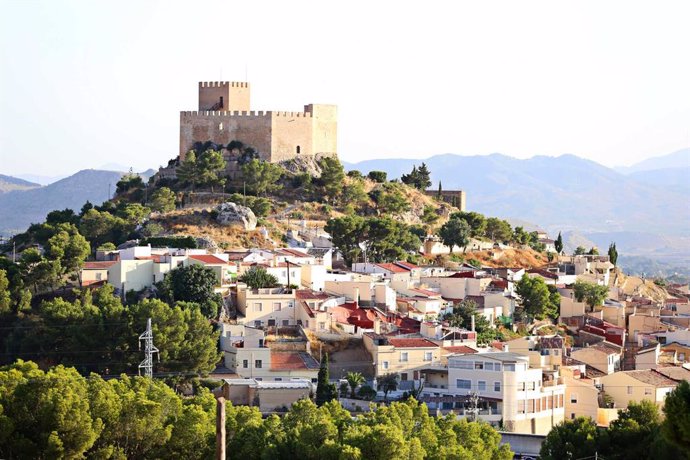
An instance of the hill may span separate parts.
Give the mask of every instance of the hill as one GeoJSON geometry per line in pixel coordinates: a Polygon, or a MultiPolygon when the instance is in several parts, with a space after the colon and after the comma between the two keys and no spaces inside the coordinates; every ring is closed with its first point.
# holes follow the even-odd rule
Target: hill
{"type": "Polygon", "coordinates": [[[627,167],[620,167],[614,168],[618,171],[625,174],[629,174],[644,171],[650,171],[659,169],[680,168],[690,168],[690,148],[686,148],[669,154],[647,159],[627,167]]]}
{"type": "Polygon", "coordinates": [[[432,172],[433,188],[441,181],[444,189],[461,189],[467,191],[467,209],[504,218],[515,218],[536,223],[553,233],[559,230],[577,229],[584,232],[635,231],[665,234],[680,234],[690,232],[690,210],[687,206],[687,196],[680,192],[638,181],[594,162],[571,155],[556,157],[537,156],[524,161],[499,154],[484,156],[463,156],[446,154],[434,156],[424,160],[402,159],[371,160],[347,165],[348,169],[357,169],[364,173],[374,170],[388,171],[389,177],[399,177],[424,161],[432,172]]]}
{"type": "Polygon", "coordinates": [[[40,187],[40,185],[38,184],[14,177],[0,174],[0,194],[9,192],[17,190],[28,190],[34,188],[40,187]]]}
{"type": "Polygon", "coordinates": [[[59,209],[70,208],[78,212],[87,200],[95,204],[99,204],[108,199],[109,191],[114,193],[115,185],[122,175],[122,173],[110,171],[84,170],[71,176],[46,186],[33,188],[26,190],[17,190],[0,194],[0,235],[8,235],[24,230],[32,223],[44,221],[48,212],[59,209]]]}
{"type": "Polygon", "coordinates": [[[631,173],[627,176],[640,182],[677,191],[686,194],[690,193],[690,166],[686,167],[675,167],[641,171],[631,173]]]}

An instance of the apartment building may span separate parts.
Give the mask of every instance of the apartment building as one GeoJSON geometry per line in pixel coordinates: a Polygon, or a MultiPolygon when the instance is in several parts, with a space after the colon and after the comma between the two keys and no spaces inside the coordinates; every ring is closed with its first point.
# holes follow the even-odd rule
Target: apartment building
{"type": "Polygon", "coordinates": [[[387,374],[394,373],[399,375],[402,382],[409,381],[416,381],[420,379],[420,370],[433,366],[441,366],[441,347],[437,344],[428,339],[419,337],[404,337],[386,336],[369,332],[363,334],[364,345],[368,352],[372,355],[376,377],[387,374]]]}

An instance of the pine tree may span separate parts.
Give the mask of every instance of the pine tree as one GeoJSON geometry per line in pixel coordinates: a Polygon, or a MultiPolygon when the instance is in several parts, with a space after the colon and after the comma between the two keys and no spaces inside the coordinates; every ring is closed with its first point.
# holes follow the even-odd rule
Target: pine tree
{"type": "Polygon", "coordinates": [[[439,200],[442,199],[442,184],[440,180],[439,181],[438,189],[437,196],[437,197],[439,200]]]}
{"type": "Polygon", "coordinates": [[[558,254],[561,254],[563,250],[563,242],[561,233],[559,232],[558,236],[554,244],[556,250],[558,254]]]}
{"type": "Polygon", "coordinates": [[[329,364],[328,355],[326,354],[322,359],[318,376],[318,380],[316,392],[316,403],[319,407],[328,402],[337,398],[337,390],[336,385],[329,382],[329,364]]]}

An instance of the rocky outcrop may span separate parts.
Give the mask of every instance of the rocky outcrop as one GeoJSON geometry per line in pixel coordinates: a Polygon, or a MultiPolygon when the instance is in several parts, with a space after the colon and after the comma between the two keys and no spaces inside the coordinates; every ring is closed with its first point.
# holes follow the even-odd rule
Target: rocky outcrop
{"type": "Polygon", "coordinates": [[[257,223],[257,218],[250,208],[231,202],[220,203],[215,209],[216,213],[216,221],[220,224],[226,226],[242,226],[246,231],[255,230],[257,223]]]}

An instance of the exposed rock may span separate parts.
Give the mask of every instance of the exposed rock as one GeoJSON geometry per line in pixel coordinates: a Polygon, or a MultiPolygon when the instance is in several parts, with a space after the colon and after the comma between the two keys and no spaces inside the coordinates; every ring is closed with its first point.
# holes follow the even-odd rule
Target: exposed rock
{"type": "Polygon", "coordinates": [[[214,250],[218,249],[218,246],[216,242],[211,238],[207,236],[203,236],[199,237],[196,237],[195,240],[198,248],[201,249],[209,249],[214,250]]]}
{"type": "Polygon", "coordinates": [[[226,202],[219,205],[214,209],[217,213],[216,220],[219,224],[226,226],[233,226],[235,225],[244,227],[244,229],[249,231],[255,229],[257,224],[257,218],[250,208],[231,202],[226,202]]]}
{"type": "Polygon", "coordinates": [[[305,173],[305,172],[315,178],[319,178],[321,176],[322,170],[318,162],[318,159],[313,156],[308,156],[298,156],[289,160],[284,161],[280,163],[282,167],[291,172],[296,174],[305,173]]]}

